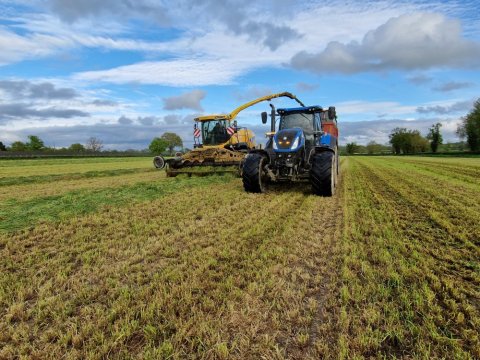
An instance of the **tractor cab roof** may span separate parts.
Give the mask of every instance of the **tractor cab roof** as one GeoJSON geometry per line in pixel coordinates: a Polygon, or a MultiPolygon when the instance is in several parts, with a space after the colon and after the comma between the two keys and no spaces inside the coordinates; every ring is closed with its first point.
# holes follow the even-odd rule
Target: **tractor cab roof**
{"type": "Polygon", "coordinates": [[[292,108],[278,108],[277,112],[282,115],[286,114],[299,113],[311,113],[320,112],[324,111],[322,107],[317,105],[313,105],[313,106],[300,107],[292,108]]]}

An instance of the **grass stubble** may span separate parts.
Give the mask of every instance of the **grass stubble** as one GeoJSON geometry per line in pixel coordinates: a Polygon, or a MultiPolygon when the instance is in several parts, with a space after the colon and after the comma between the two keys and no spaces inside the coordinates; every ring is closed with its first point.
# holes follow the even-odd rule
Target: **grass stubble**
{"type": "MultiPolygon", "coordinates": [[[[275,358],[315,356],[328,350],[329,345],[320,341],[331,323],[320,320],[325,316],[318,305],[326,302],[325,291],[330,274],[330,246],[339,229],[337,221],[338,198],[322,199],[309,194],[309,189],[301,186],[290,189],[273,189],[266,195],[244,194],[239,180],[226,176],[212,177],[163,179],[154,188],[190,183],[175,192],[141,198],[135,202],[107,203],[88,214],[72,211],[58,221],[38,221],[36,216],[30,215],[30,220],[16,225],[0,236],[1,265],[0,294],[0,331],[1,357],[135,358],[275,358]]],[[[79,199],[103,199],[93,188],[90,194],[84,191],[75,193],[79,199]]],[[[144,191],[145,182],[133,187],[122,187],[123,193],[144,191]]],[[[40,198],[41,203],[49,204],[48,198],[40,198]]]]}
{"type": "Polygon", "coordinates": [[[440,159],[391,158],[350,158],[344,181],[346,201],[342,253],[345,257],[341,276],[343,284],[340,290],[341,306],[340,324],[342,329],[339,340],[340,358],[374,357],[471,359],[480,357],[480,261],[480,193],[479,188],[471,185],[478,181],[479,161],[475,161],[476,166],[458,171],[462,166],[460,161],[451,162],[440,159]],[[461,179],[459,173],[469,176],[461,179]]]}
{"type": "MultiPolygon", "coordinates": [[[[420,158],[352,158],[342,160],[342,178],[337,196],[324,199],[311,195],[308,186],[277,186],[260,195],[243,193],[239,179],[220,177],[161,179],[149,186],[142,174],[135,183],[134,174],[116,174],[116,178],[133,177],[120,186],[110,186],[106,179],[64,179],[57,195],[46,190],[47,183],[17,184],[27,195],[29,187],[45,187],[8,205],[17,217],[27,205],[33,209],[51,206],[53,213],[62,214],[54,221],[38,216],[40,209],[29,214],[28,220],[10,225],[0,235],[0,358],[170,358],[239,359],[254,358],[277,359],[360,358],[479,358],[479,285],[480,281],[478,159],[461,160],[420,158]],[[82,181],[93,181],[91,190],[86,189],[82,181]],[[68,210],[76,202],[89,205],[68,210]],[[73,196],[75,202],[64,201],[73,196]]],[[[35,174],[52,175],[40,169],[35,174]]],[[[46,165],[57,169],[51,159],[46,165]]]]}

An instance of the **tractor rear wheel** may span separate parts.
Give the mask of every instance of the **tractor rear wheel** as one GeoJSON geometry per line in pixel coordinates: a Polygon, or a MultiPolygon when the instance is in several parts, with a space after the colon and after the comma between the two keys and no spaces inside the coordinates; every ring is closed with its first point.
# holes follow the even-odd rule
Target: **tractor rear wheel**
{"type": "Polygon", "coordinates": [[[266,161],[265,157],[259,154],[250,154],[246,156],[243,164],[242,173],[242,178],[245,191],[255,193],[260,193],[266,191],[266,186],[267,178],[263,169],[266,161]]]}
{"type": "Polygon", "coordinates": [[[335,191],[336,165],[336,157],[334,153],[329,151],[325,151],[314,155],[312,161],[312,165],[310,173],[310,181],[312,185],[313,192],[317,195],[324,196],[330,196],[334,195],[335,191]]]}

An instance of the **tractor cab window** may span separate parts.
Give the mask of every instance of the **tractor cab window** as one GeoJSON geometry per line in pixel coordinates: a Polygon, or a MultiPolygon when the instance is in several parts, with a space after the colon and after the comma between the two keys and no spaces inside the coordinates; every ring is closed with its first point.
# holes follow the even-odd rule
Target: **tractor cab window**
{"type": "Polygon", "coordinates": [[[220,145],[228,141],[230,137],[227,132],[228,122],[225,120],[219,119],[221,120],[216,120],[206,121],[202,122],[202,126],[203,144],[206,145],[220,145]]]}
{"type": "Polygon", "coordinates": [[[313,114],[297,113],[289,114],[282,116],[280,121],[279,130],[287,129],[296,127],[304,129],[305,136],[313,136],[313,114]]]}

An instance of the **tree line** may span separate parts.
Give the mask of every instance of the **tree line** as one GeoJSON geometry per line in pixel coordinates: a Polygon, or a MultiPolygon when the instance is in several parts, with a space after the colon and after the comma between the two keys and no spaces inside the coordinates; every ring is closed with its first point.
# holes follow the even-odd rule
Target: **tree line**
{"type": "Polygon", "coordinates": [[[103,142],[99,139],[95,137],[90,137],[85,144],[77,143],[72,144],[68,147],[60,148],[54,148],[46,146],[43,140],[39,137],[35,135],[29,135],[26,142],[18,141],[13,142],[9,147],[5,146],[0,140],[0,151],[25,152],[56,152],[54,151],[63,152],[79,153],[90,152],[101,152],[103,148],[103,142]]]}
{"type": "MultiPolygon", "coordinates": [[[[375,154],[389,153],[402,154],[412,154],[430,151],[436,154],[443,142],[443,138],[441,132],[441,123],[436,123],[431,126],[426,136],[422,136],[418,130],[412,130],[405,128],[398,128],[393,129],[389,136],[389,145],[384,145],[373,142],[371,142],[365,146],[359,145],[353,142],[347,143],[343,151],[348,154],[362,153],[375,154]]],[[[480,151],[480,98],[474,104],[474,108],[465,116],[462,118],[457,130],[459,137],[466,140],[466,145],[470,151],[480,151]]],[[[463,151],[465,148],[462,143],[453,143],[443,147],[444,151],[458,150],[463,151]]]]}
{"type": "MultiPolygon", "coordinates": [[[[102,140],[96,137],[90,137],[85,144],[78,143],[74,143],[67,147],[57,148],[48,147],[41,138],[35,135],[29,135],[27,138],[28,140],[24,142],[20,141],[16,141],[7,147],[4,143],[0,141],[0,151],[20,152],[51,153],[92,154],[90,153],[112,152],[111,150],[104,150],[104,145],[102,140]]],[[[156,155],[161,154],[168,154],[173,154],[175,148],[183,148],[183,143],[181,138],[176,133],[166,132],[160,137],[155,137],[150,144],[148,149],[142,150],[141,152],[151,153],[156,155]]],[[[138,150],[126,150],[126,152],[139,152],[138,150]]]]}

